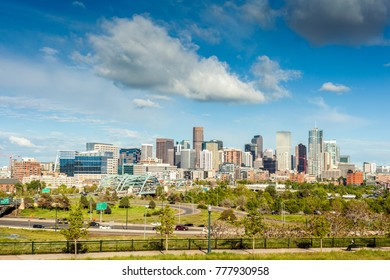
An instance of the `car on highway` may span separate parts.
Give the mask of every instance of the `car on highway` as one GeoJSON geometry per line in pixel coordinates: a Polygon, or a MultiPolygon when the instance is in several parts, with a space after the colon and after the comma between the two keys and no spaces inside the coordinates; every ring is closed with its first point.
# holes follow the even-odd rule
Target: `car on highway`
{"type": "Polygon", "coordinates": [[[111,229],[113,228],[109,225],[101,225],[100,224],[99,229],[111,229]]]}
{"type": "Polygon", "coordinates": [[[184,225],[176,225],[175,228],[175,230],[180,231],[188,231],[188,227],[184,225]]]}
{"type": "Polygon", "coordinates": [[[57,223],[60,224],[68,224],[68,222],[67,218],[59,218],[61,219],[57,219],[57,223]]]}
{"type": "Polygon", "coordinates": [[[40,224],[33,224],[33,228],[44,228],[44,225],[40,224]]]}
{"type": "Polygon", "coordinates": [[[101,225],[97,222],[93,221],[92,220],[89,224],[90,227],[98,227],[101,225]]]}

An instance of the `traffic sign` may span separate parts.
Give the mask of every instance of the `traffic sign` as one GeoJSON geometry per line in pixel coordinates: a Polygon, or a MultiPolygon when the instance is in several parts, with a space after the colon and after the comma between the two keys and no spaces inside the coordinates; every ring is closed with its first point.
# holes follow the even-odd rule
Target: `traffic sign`
{"type": "Polygon", "coordinates": [[[107,209],[107,202],[97,202],[96,206],[96,210],[99,211],[103,211],[107,209]]]}
{"type": "Polygon", "coordinates": [[[2,198],[4,199],[0,199],[0,205],[6,205],[10,204],[10,199],[8,198],[2,198]]]}
{"type": "Polygon", "coordinates": [[[44,188],[43,190],[42,188],[42,193],[50,193],[50,188],[44,188]]]}

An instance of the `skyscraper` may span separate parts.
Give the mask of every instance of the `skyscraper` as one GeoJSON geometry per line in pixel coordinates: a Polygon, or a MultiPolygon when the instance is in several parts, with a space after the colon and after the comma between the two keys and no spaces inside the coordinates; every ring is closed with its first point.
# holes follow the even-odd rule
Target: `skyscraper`
{"type": "Polygon", "coordinates": [[[212,164],[213,160],[213,152],[212,152],[208,150],[202,150],[200,154],[200,168],[206,171],[211,171],[213,168],[212,164]]]}
{"type": "Polygon", "coordinates": [[[328,153],[329,159],[328,168],[326,169],[332,169],[337,168],[338,162],[339,164],[340,152],[339,148],[337,145],[336,140],[326,140],[328,141],[323,141],[324,145],[324,152],[327,153],[328,153]]]}
{"type": "Polygon", "coordinates": [[[309,131],[308,148],[308,174],[313,175],[320,177],[323,169],[323,131],[318,129],[319,128],[315,128],[309,131]]]}
{"type": "Polygon", "coordinates": [[[298,172],[301,173],[306,173],[307,171],[307,149],[305,145],[301,144],[300,144],[296,146],[295,153],[296,161],[295,159],[297,173],[298,172]]]}
{"type": "Polygon", "coordinates": [[[160,138],[156,138],[156,156],[157,158],[162,160],[163,163],[167,163],[171,165],[174,165],[174,140],[172,139],[160,138]]]}
{"type": "Polygon", "coordinates": [[[153,145],[151,144],[142,144],[141,147],[141,159],[142,161],[150,159],[153,157],[153,145]]]}
{"type": "Polygon", "coordinates": [[[200,168],[200,153],[202,150],[202,144],[204,140],[203,127],[193,127],[193,148],[195,151],[195,168],[200,168]]]}
{"type": "Polygon", "coordinates": [[[280,131],[276,132],[276,154],[277,166],[277,170],[291,170],[291,132],[285,131],[280,131]]]}
{"type": "Polygon", "coordinates": [[[252,144],[256,144],[257,146],[257,156],[256,154],[253,158],[254,161],[257,158],[262,158],[263,156],[263,137],[260,135],[256,135],[252,138],[251,142],[252,144]]]}
{"type": "Polygon", "coordinates": [[[209,142],[204,142],[202,146],[202,150],[207,150],[211,152],[212,154],[212,169],[217,170],[219,170],[220,161],[219,156],[219,146],[218,142],[208,141],[209,142]]]}

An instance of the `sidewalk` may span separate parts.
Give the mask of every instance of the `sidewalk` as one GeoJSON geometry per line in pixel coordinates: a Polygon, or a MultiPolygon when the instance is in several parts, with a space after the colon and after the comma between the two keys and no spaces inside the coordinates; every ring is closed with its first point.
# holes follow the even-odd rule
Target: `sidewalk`
{"type": "MultiPolygon", "coordinates": [[[[165,251],[152,251],[120,252],[101,252],[80,254],[75,258],[74,254],[47,254],[25,255],[0,255],[0,260],[71,260],[78,259],[82,260],[89,259],[104,259],[112,257],[142,256],[149,256],[165,254],[177,255],[184,254],[190,255],[201,254],[203,255],[207,253],[206,251],[194,250],[170,250],[166,253],[165,251]]],[[[321,248],[300,249],[298,248],[284,249],[255,249],[255,254],[278,253],[306,253],[321,252],[321,248]]],[[[227,252],[225,253],[244,254],[252,254],[251,248],[246,250],[212,250],[212,252],[216,253],[220,253],[227,252]]],[[[341,251],[345,251],[345,248],[323,248],[322,252],[341,251]]],[[[379,247],[377,248],[364,248],[367,250],[390,251],[390,247],[379,247]]]]}

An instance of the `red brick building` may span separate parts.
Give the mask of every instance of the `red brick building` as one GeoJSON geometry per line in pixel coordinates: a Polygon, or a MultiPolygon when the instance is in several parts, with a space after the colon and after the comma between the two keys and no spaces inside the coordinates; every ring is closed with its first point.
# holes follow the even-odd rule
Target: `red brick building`
{"type": "Polygon", "coordinates": [[[346,177],[347,185],[362,185],[364,181],[364,179],[363,172],[350,172],[352,171],[348,172],[346,177]]]}

